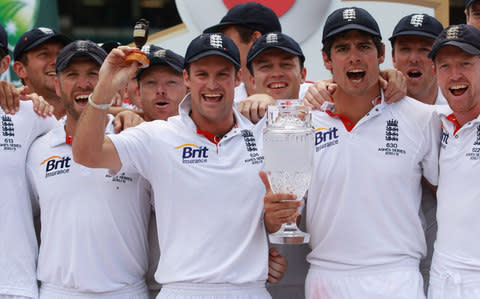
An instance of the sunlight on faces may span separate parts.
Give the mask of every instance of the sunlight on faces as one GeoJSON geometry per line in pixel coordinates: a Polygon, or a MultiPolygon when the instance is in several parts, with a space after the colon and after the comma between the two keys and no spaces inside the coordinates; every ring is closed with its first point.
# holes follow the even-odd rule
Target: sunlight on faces
{"type": "Polygon", "coordinates": [[[333,79],[336,83],[346,94],[354,96],[364,95],[373,88],[378,88],[379,66],[384,60],[384,53],[378,55],[377,49],[371,37],[367,34],[357,30],[350,30],[345,35],[337,37],[332,46],[331,51],[331,59],[329,60],[325,52],[322,51],[325,67],[332,72],[333,79]]]}
{"type": "Polygon", "coordinates": [[[476,1],[472,3],[472,4],[468,10],[465,10],[466,19],[466,23],[475,27],[480,30],[480,2],[476,1]]]}
{"type": "Polygon", "coordinates": [[[168,66],[160,65],[155,65],[143,71],[140,76],[138,92],[140,107],[144,112],[144,118],[146,121],[159,120],[167,120],[167,118],[178,114],[178,105],[184,97],[186,93],[186,89],[182,74],[177,72],[168,66]]]}
{"type": "Polygon", "coordinates": [[[433,68],[433,62],[428,56],[429,52],[431,51],[434,40],[430,38],[420,36],[408,35],[403,36],[399,36],[395,38],[394,46],[393,63],[395,68],[404,74],[407,80],[407,92],[408,96],[418,99],[421,98],[425,98],[432,90],[437,88],[436,77],[433,68]]]}
{"type": "Polygon", "coordinates": [[[190,63],[190,75],[185,69],[184,74],[185,85],[190,89],[192,101],[192,118],[197,122],[213,123],[231,121],[233,111],[234,88],[240,83],[241,77],[241,71],[236,73],[234,64],[227,59],[218,55],[210,55],[190,63]]]}
{"type": "Polygon", "coordinates": [[[81,113],[88,103],[88,95],[93,92],[93,90],[97,83],[100,65],[90,58],[86,57],[74,57],[71,60],[67,68],[57,75],[56,86],[57,95],[62,98],[68,117],[78,120],[81,113]]]}
{"type": "Polygon", "coordinates": [[[439,85],[443,94],[452,110],[457,113],[480,112],[480,107],[479,103],[480,99],[480,56],[468,54],[459,48],[454,46],[445,46],[439,49],[435,57],[435,69],[439,85]]]}
{"type": "Polygon", "coordinates": [[[306,73],[306,69],[300,67],[300,60],[298,56],[292,54],[277,48],[272,48],[264,51],[256,57],[252,62],[253,77],[251,79],[258,93],[267,93],[275,99],[297,99],[299,96],[300,85],[305,81],[306,73]]]}
{"type": "MultiPolygon", "coordinates": [[[[47,95],[50,93],[55,93],[55,77],[56,73],[55,68],[56,59],[59,53],[63,49],[64,44],[57,41],[48,41],[37,46],[30,50],[25,54],[27,59],[27,64],[22,67],[22,74],[18,74],[20,78],[24,79],[27,85],[31,85],[36,93],[43,96],[47,95]]],[[[15,63],[21,63],[20,61],[15,63]]]]}

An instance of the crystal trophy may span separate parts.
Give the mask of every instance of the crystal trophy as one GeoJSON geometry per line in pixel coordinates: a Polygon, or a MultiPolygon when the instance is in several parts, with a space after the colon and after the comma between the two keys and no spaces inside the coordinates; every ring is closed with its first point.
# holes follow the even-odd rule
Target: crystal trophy
{"type": "MultiPolygon", "coordinates": [[[[312,174],[313,166],[314,140],[314,130],[311,123],[311,108],[300,104],[300,101],[282,100],[277,100],[276,105],[268,106],[267,115],[267,125],[264,131],[264,148],[265,168],[273,193],[292,193],[296,195],[298,200],[302,200],[309,186],[312,174]]],[[[269,235],[270,242],[276,244],[299,244],[308,243],[310,238],[309,234],[301,231],[294,222],[283,224],[280,230],[269,235]]],[[[301,211],[302,207],[298,209],[301,211]]]]}

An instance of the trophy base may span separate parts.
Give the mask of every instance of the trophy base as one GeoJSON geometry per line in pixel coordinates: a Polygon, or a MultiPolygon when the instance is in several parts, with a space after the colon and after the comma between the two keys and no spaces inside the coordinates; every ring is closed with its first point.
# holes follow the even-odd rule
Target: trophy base
{"type": "Polygon", "coordinates": [[[308,243],[310,239],[310,235],[307,233],[300,231],[283,231],[281,230],[275,233],[269,234],[269,237],[270,243],[275,244],[304,244],[308,243]]]}

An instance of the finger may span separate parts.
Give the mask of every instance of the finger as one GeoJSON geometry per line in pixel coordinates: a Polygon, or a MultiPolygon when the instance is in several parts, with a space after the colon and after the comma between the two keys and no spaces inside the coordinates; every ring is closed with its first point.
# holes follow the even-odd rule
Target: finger
{"type": "Polygon", "coordinates": [[[257,123],[259,119],[258,114],[258,102],[253,102],[251,106],[250,107],[250,118],[253,123],[257,123]]]}
{"type": "Polygon", "coordinates": [[[117,133],[121,131],[122,129],[122,122],[119,117],[116,117],[113,122],[114,127],[114,131],[117,133]]]}
{"type": "Polygon", "coordinates": [[[259,106],[258,111],[258,115],[259,119],[262,119],[265,115],[267,112],[268,108],[268,104],[266,103],[261,103],[259,106]]]}
{"type": "Polygon", "coordinates": [[[330,96],[330,98],[328,100],[333,102],[333,98],[331,97],[335,92],[337,89],[337,84],[335,83],[329,83],[327,86],[327,91],[329,92],[330,96]]]}
{"type": "Polygon", "coordinates": [[[273,257],[279,256],[280,255],[277,248],[273,247],[269,249],[269,255],[273,257]]]}
{"type": "Polygon", "coordinates": [[[269,180],[267,175],[266,172],[262,171],[260,171],[259,174],[260,177],[265,186],[266,190],[267,193],[272,192],[269,180]]]}
{"type": "Polygon", "coordinates": [[[15,104],[14,95],[12,92],[12,90],[9,85],[8,82],[5,82],[5,84],[2,84],[3,89],[6,102],[6,108],[9,114],[14,114],[16,110],[17,112],[17,107],[15,107],[15,104]]]}

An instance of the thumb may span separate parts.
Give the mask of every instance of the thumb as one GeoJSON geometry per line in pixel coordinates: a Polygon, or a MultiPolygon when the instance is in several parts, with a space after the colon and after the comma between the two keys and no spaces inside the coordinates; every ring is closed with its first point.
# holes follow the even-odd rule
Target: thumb
{"type": "Polygon", "coordinates": [[[270,255],[276,257],[274,256],[279,256],[279,252],[278,252],[277,248],[273,248],[273,247],[269,249],[269,253],[270,255]]]}
{"type": "Polygon", "coordinates": [[[384,90],[386,90],[388,83],[388,81],[384,79],[384,78],[380,76],[379,79],[380,87],[384,90]]]}
{"type": "Polygon", "coordinates": [[[272,192],[268,177],[266,173],[267,172],[261,171],[260,170],[259,175],[260,177],[265,186],[266,190],[266,193],[272,192]]]}
{"type": "Polygon", "coordinates": [[[122,123],[119,119],[119,117],[116,117],[113,122],[114,128],[115,133],[117,133],[121,131],[122,127],[122,123]]]}
{"type": "Polygon", "coordinates": [[[331,94],[332,94],[336,91],[337,87],[337,84],[335,83],[331,83],[327,85],[327,91],[331,94]]]}

